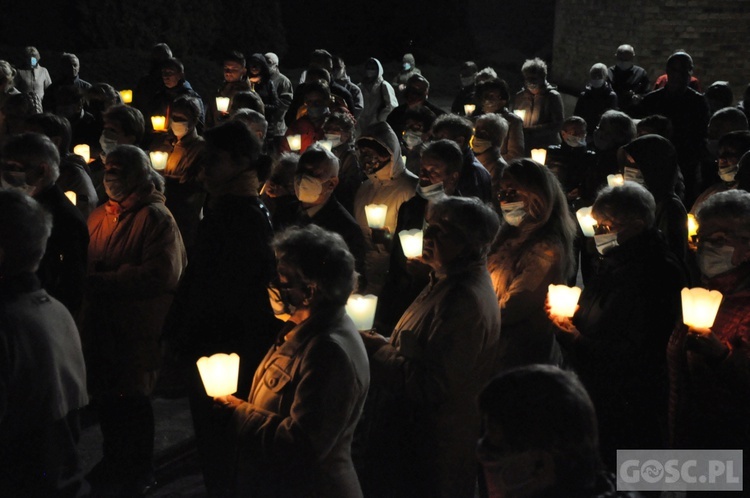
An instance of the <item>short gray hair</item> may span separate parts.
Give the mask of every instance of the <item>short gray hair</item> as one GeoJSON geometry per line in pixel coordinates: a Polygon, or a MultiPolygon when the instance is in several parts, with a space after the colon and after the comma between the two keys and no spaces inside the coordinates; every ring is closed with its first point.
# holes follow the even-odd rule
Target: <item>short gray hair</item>
{"type": "Polygon", "coordinates": [[[475,130],[481,121],[485,126],[485,129],[490,135],[491,142],[497,146],[502,144],[506,137],[508,132],[509,126],[508,122],[503,117],[496,113],[488,113],[478,117],[475,123],[475,130]]]}
{"type": "Polygon", "coordinates": [[[48,238],[51,232],[52,224],[52,216],[39,203],[29,196],[14,190],[0,190],[0,245],[3,251],[2,274],[10,275],[36,271],[44,254],[48,238]]]}
{"type": "Polygon", "coordinates": [[[700,207],[696,213],[696,217],[699,225],[709,219],[720,218],[727,218],[735,220],[740,220],[744,224],[750,224],[750,193],[743,190],[735,189],[711,195],[700,207]]]}
{"type": "Polygon", "coordinates": [[[471,252],[470,256],[478,260],[485,259],[500,227],[499,218],[495,210],[474,197],[466,198],[449,196],[439,200],[430,206],[430,219],[440,219],[465,240],[471,252]]]}
{"type": "Polygon", "coordinates": [[[609,130],[611,139],[615,145],[621,146],[631,142],[637,136],[637,130],[634,122],[632,118],[623,112],[614,110],[608,110],[602,114],[599,123],[600,129],[604,124],[609,130]]]}
{"type": "Polygon", "coordinates": [[[606,187],[600,190],[592,208],[592,212],[595,216],[599,214],[618,222],[628,223],[638,220],[643,222],[647,228],[653,227],[655,220],[655,201],[653,196],[646,188],[635,182],[627,181],[622,186],[606,187]]]}
{"type": "Polygon", "coordinates": [[[268,122],[263,114],[255,110],[248,108],[239,108],[232,113],[232,119],[240,121],[246,124],[259,124],[263,129],[263,135],[266,135],[268,127],[268,122]]]}
{"type": "Polygon", "coordinates": [[[524,76],[529,75],[538,75],[544,77],[546,80],[547,74],[547,65],[543,59],[536,57],[538,58],[530,59],[526,60],[522,66],[521,72],[524,76]]]}
{"type": "Polygon", "coordinates": [[[57,148],[50,138],[45,135],[38,133],[29,132],[18,135],[11,136],[5,144],[3,148],[3,157],[18,160],[25,163],[29,166],[37,167],[42,163],[47,163],[49,167],[46,178],[44,179],[47,184],[53,184],[59,177],[60,154],[57,148]]]}
{"type": "Polygon", "coordinates": [[[602,63],[595,63],[590,69],[589,73],[592,78],[594,74],[600,76],[600,79],[606,79],[608,76],[608,69],[606,65],[602,63]]]}
{"type": "Polygon", "coordinates": [[[329,150],[318,143],[314,143],[309,147],[306,150],[298,159],[298,168],[303,164],[320,164],[322,163],[326,165],[330,174],[329,178],[336,177],[338,176],[340,167],[338,158],[329,150]]]}

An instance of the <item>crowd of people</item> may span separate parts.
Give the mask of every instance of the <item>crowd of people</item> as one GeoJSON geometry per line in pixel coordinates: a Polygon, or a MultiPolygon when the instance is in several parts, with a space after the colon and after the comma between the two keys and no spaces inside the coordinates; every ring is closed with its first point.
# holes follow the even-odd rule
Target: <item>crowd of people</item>
{"type": "Polygon", "coordinates": [[[515,95],[494,70],[467,60],[458,71],[461,87],[448,113],[429,100],[429,80],[408,53],[390,83],[376,57],[365,62],[363,82],[352,82],[342,57],[317,48],[297,85],[281,73],[277,54],[225,54],[215,93],[200,97],[188,82],[184,66],[163,42],[152,48],[149,72],[135,85],[130,103],[107,82],[87,83],[75,54],[61,55],[62,75],[52,80],[35,47],[26,47],[24,65],[0,61],[0,485],[14,496],[142,496],[154,488],[154,416],[151,400],[165,356],[183,373],[207,496],[447,497],[631,496],[614,487],[617,449],[750,448],[750,99],[734,106],[727,82],[715,82],[702,94],[690,54],[673,52],[653,86],[630,45],[617,47],[614,66],[595,62],[572,115],[566,117],[561,94],[548,80],[547,63],[536,57],[520,65],[524,85],[515,95]],[[240,355],[237,392],[208,397],[195,362],[218,352],[240,355]],[[680,294],[683,287],[705,287],[724,295],[712,328],[683,325],[680,294]],[[77,450],[82,409],[95,411],[103,435],[103,460],[84,470],[77,450]],[[574,316],[553,314],[546,290],[554,283],[583,286],[574,316]],[[378,296],[373,326],[360,331],[344,310],[352,293],[378,296]],[[409,257],[398,235],[405,230],[422,231],[422,255],[409,257]],[[576,222],[580,209],[589,210],[594,225],[576,222]],[[369,217],[374,205],[386,209],[379,224],[369,217]],[[698,232],[688,230],[689,212],[698,232]]]}

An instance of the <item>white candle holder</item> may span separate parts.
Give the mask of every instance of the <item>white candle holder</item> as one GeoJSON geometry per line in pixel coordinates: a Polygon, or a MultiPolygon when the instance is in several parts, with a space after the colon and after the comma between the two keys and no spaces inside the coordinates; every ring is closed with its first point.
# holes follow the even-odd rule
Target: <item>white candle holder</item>
{"type": "Polygon", "coordinates": [[[525,121],[526,110],[515,110],[512,112],[521,118],[521,119],[525,121]]]}
{"type": "Polygon", "coordinates": [[[230,395],[236,392],[238,388],[238,381],[240,358],[236,353],[227,354],[223,353],[218,353],[208,357],[201,357],[196,363],[205,389],[208,396],[214,397],[230,395]]]}
{"type": "Polygon", "coordinates": [[[216,97],[216,106],[218,111],[222,113],[228,113],[230,101],[230,97],[216,97]]]}
{"type": "Polygon", "coordinates": [[[374,295],[370,294],[363,296],[358,294],[354,294],[349,298],[345,308],[347,313],[353,321],[359,331],[370,330],[373,328],[374,320],[378,297],[374,295]]]}
{"type": "Polygon", "coordinates": [[[155,115],[150,117],[151,121],[153,130],[157,132],[167,132],[166,123],[166,117],[159,115],[155,115]]]}
{"type": "Polygon", "coordinates": [[[74,206],[77,205],[77,196],[76,192],[72,191],[66,191],[64,194],[74,206]]]}
{"type": "Polygon", "coordinates": [[[90,146],[87,144],[79,144],[74,147],[73,152],[78,155],[82,157],[88,164],[90,160],[90,146]]]}
{"type": "Polygon", "coordinates": [[[532,149],[531,152],[531,159],[538,163],[544,165],[546,161],[547,152],[546,149],[540,148],[536,149],[532,149]]]}
{"type": "Polygon", "coordinates": [[[149,153],[153,169],[157,171],[162,171],[166,169],[167,162],[169,153],[160,151],[153,151],[149,153]]]}
{"type": "Polygon", "coordinates": [[[704,330],[707,334],[709,329],[713,326],[715,319],[723,297],[719,291],[697,287],[695,288],[683,288],[681,292],[683,319],[683,323],[691,328],[704,330]]]}
{"type": "Polygon", "coordinates": [[[583,207],[576,211],[576,217],[585,237],[593,237],[595,234],[594,226],[597,224],[596,218],[595,220],[591,214],[592,208],[590,207],[583,207]]]}
{"type": "Polygon", "coordinates": [[[387,205],[383,204],[369,204],[365,206],[365,212],[368,224],[369,227],[373,229],[382,229],[385,227],[387,210],[387,205]]]}
{"type": "Polygon", "coordinates": [[[294,152],[299,152],[301,149],[301,143],[302,137],[298,134],[293,134],[286,137],[290,150],[294,152]]]}
{"type": "Polygon", "coordinates": [[[423,231],[418,229],[413,229],[409,230],[403,230],[398,233],[404,255],[409,259],[420,257],[422,255],[423,243],[423,231]]]}
{"type": "Polygon", "coordinates": [[[133,95],[133,91],[129,89],[125,89],[119,91],[120,96],[123,102],[123,103],[128,104],[132,103],[133,95]]]}
{"type": "Polygon", "coordinates": [[[581,289],[577,287],[569,287],[565,285],[560,285],[550,284],[548,288],[548,298],[551,310],[550,311],[551,314],[562,317],[573,317],[576,311],[577,304],[581,294],[581,289]]]}
{"type": "Polygon", "coordinates": [[[469,115],[473,114],[476,109],[476,105],[474,104],[465,104],[464,107],[465,115],[467,116],[471,116],[469,115]]]}
{"type": "Polygon", "coordinates": [[[615,187],[624,185],[624,178],[622,174],[611,174],[607,176],[607,182],[609,187],[615,187]]]}

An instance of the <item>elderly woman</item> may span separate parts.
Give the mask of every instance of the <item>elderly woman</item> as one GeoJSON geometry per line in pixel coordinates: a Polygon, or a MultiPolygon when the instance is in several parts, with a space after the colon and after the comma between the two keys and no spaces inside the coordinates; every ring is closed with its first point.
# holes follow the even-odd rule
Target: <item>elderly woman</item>
{"type": "Polygon", "coordinates": [[[509,110],[508,105],[510,101],[510,91],[508,85],[504,80],[494,77],[480,84],[478,74],[477,99],[481,112],[485,114],[497,114],[507,122],[507,132],[502,142],[501,155],[508,162],[525,156],[524,134],[523,132],[524,120],[509,110]]]}
{"type": "Polygon", "coordinates": [[[149,397],[154,387],[160,362],[160,338],[162,327],[186,262],[185,250],[176,223],[164,203],[164,197],[156,188],[148,156],[136,146],[120,145],[106,155],[104,185],[110,201],[92,211],[88,221],[90,238],[82,331],[87,362],[90,393],[95,397],[104,441],[102,459],[90,476],[95,488],[100,485],[102,494],[121,492],[144,492],[153,482],[152,460],[154,431],[153,413],[149,397]]]}
{"type": "Polygon", "coordinates": [[[588,123],[587,128],[587,140],[591,141],[598,122],[605,111],[618,109],[618,100],[617,96],[608,80],[608,69],[606,65],[602,63],[596,63],[590,69],[588,82],[584,90],[580,95],[577,101],[573,114],[582,118],[588,123]]]}
{"type": "Polygon", "coordinates": [[[447,197],[437,201],[428,212],[422,259],[432,268],[430,282],[402,316],[389,341],[375,334],[363,334],[370,359],[373,385],[394,397],[393,409],[387,412],[396,430],[382,436],[378,442],[398,438],[385,448],[396,454],[384,455],[375,463],[393,466],[382,471],[381,481],[392,489],[379,490],[385,496],[473,497],[477,469],[474,453],[480,425],[476,396],[495,371],[500,333],[500,312],[486,265],[486,255],[499,227],[499,220],[493,209],[475,198],[447,197]]]}
{"type": "Polygon", "coordinates": [[[553,173],[546,167],[528,159],[513,161],[505,170],[500,181],[500,205],[505,223],[499,233],[488,258],[488,267],[503,318],[501,340],[504,346],[501,363],[503,368],[538,363],[560,363],[562,358],[552,330],[552,324],[546,316],[544,306],[549,284],[565,284],[573,269],[573,242],[576,233],[565,195],[553,173]]]}
{"type": "Polygon", "coordinates": [[[557,327],[557,337],[572,367],[579,375],[594,401],[599,419],[602,454],[605,463],[613,469],[617,448],[659,448],[662,442],[659,426],[666,375],[665,348],[671,331],[680,314],[680,289],[684,287],[686,278],[680,264],[668,249],[655,227],[655,202],[653,196],[643,187],[633,182],[625,182],[624,186],[604,188],[593,205],[592,215],[597,221],[594,241],[601,258],[595,273],[585,287],[579,299],[579,307],[572,319],[549,315],[557,327]]]}
{"type": "Polygon", "coordinates": [[[559,133],[564,118],[562,98],[560,94],[547,80],[547,64],[539,58],[524,61],[522,72],[524,80],[524,88],[516,94],[513,104],[514,111],[519,110],[524,111],[523,124],[524,140],[526,155],[534,148],[544,148],[550,145],[561,143],[559,133]]]}
{"type": "Polygon", "coordinates": [[[355,284],[354,259],[341,237],[314,225],[303,228],[292,228],[276,236],[273,243],[277,258],[278,282],[282,300],[292,316],[258,368],[247,401],[231,396],[216,398],[217,402],[234,409],[230,423],[239,445],[238,494],[244,496],[317,496],[349,498],[363,496],[351,458],[352,438],[363,407],[369,384],[368,360],[362,341],[344,308],[355,284]]]}
{"type": "Polygon", "coordinates": [[[481,116],[476,119],[473,136],[470,143],[474,155],[489,173],[491,177],[492,193],[494,199],[499,192],[499,184],[502,173],[508,164],[501,154],[501,147],[505,140],[508,133],[508,122],[498,114],[490,113],[481,116]]]}
{"type": "Polygon", "coordinates": [[[699,223],[697,256],[703,279],[702,287],[721,292],[723,297],[713,326],[707,330],[696,330],[681,324],[675,329],[669,342],[668,353],[670,380],[669,426],[672,446],[679,448],[748,448],[750,444],[750,317],[750,228],[750,194],[738,189],[713,195],[702,205],[696,216],[699,223]]]}

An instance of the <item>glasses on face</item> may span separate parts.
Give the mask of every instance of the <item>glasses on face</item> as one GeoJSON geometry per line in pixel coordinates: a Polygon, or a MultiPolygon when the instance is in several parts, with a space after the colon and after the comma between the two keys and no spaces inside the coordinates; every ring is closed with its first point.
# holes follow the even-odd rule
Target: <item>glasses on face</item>
{"type": "Polygon", "coordinates": [[[512,201],[518,198],[518,193],[516,189],[512,188],[504,189],[499,191],[497,197],[500,202],[505,202],[512,201]]]}

